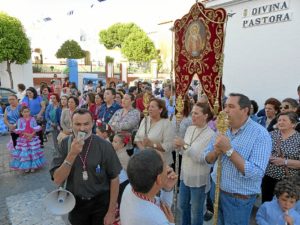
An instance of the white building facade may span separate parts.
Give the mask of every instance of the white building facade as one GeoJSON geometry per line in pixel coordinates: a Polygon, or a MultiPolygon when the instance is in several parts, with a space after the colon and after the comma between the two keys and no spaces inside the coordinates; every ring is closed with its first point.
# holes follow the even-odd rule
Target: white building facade
{"type": "MultiPolygon", "coordinates": [[[[30,59],[27,63],[22,65],[14,64],[11,65],[12,74],[14,85],[14,90],[18,91],[17,90],[17,84],[22,83],[27,87],[33,86],[32,64],[31,61],[31,60],[30,59]]],[[[1,86],[3,87],[10,88],[10,81],[9,76],[7,72],[7,65],[6,61],[1,63],[0,64],[0,74],[1,86]]]]}
{"type": "Polygon", "coordinates": [[[225,53],[224,63],[223,82],[226,86],[226,93],[235,92],[243,93],[258,102],[261,108],[265,100],[270,97],[278,98],[280,101],[287,97],[297,98],[297,88],[300,83],[300,0],[251,0],[243,1],[235,0],[231,1],[225,0],[216,0],[207,2],[205,7],[212,7],[216,8],[221,7],[225,8],[229,15],[226,32],[224,55],[225,53]]]}

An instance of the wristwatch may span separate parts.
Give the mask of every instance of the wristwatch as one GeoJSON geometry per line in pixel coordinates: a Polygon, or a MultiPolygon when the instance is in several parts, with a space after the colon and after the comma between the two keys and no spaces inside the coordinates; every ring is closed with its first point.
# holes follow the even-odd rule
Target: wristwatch
{"type": "Polygon", "coordinates": [[[230,149],[227,151],[226,151],[225,155],[226,153],[226,156],[230,158],[233,153],[234,149],[232,148],[230,149]]]}
{"type": "Polygon", "coordinates": [[[158,147],[156,143],[153,143],[153,148],[157,149],[157,147],[158,147]]]}

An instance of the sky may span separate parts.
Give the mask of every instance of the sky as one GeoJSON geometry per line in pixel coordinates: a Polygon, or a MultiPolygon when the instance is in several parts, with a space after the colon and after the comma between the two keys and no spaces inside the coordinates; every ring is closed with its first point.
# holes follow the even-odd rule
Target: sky
{"type": "MultiPolygon", "coordinates": [[[[149,1],[143,0],[108,0],[101,2],[94,0],[0,0],[0,10],[20,19],[25,28],[27,34],[31,41],[32,48],[38,48],[47,49],[51,56],[63,42],[69,39],[79,38],[83,34],[86,36],[87,40],[83,45],[84,48],[97,48],[99,52],[104,49],[99,46],[94,46],[98,41],[98,34],[100,30],[108,28],[111,25],[118,22],[133,22],[140,26],[146,33],[156,32],[160,29],[158,24],[167,21],[173,21],[180,18],[186,14],[195,2],[195,0],[153,0],[149,1]],[[45,22],[42,20],[47,17],[51,17],[51,21],[45,22]],[[73,11],[73,15],[67,15],[69,11],[73,11]]],[[[168,24],[172,27],[172,23],[168,24]]]]}

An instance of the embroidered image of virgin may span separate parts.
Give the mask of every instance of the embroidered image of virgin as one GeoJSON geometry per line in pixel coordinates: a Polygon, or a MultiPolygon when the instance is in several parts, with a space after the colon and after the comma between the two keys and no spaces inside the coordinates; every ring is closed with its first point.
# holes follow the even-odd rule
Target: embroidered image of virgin
{"type": "Polygon", "coordinates": [[[185,47],[188,53],[193,57],[197,57],[201,54],[205,47],[206,41],[206,30],[204,24],[199,20],[200,21],[195,21],[190,24],[186,31],[185,38],[185,47]]]}

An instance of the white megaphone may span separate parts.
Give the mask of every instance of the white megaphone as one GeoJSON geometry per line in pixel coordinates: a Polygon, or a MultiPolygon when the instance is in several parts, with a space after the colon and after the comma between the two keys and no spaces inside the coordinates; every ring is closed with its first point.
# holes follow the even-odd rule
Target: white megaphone
{"type": "Polygon", "coordinates": [[[74,208],[75,204],[75,199],[74,195],[70,192],[66,190],[62,187],[61,187],[58,189],[53,191],[47,195],[44,201],[46,208],[54,215],[58,215],[58,216],[67,214],[74,208]]]}

